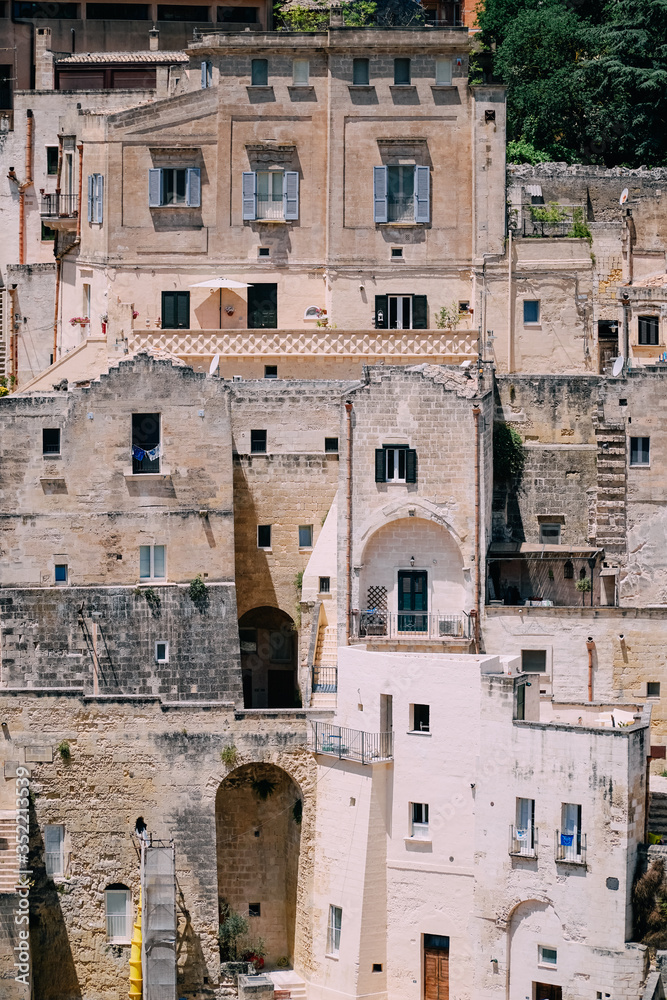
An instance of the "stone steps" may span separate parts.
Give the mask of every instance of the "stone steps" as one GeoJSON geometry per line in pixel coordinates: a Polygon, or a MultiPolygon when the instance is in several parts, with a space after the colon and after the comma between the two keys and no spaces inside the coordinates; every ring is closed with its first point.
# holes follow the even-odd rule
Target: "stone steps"
{"type": "Polygon", "coordinates": [[[18,864],[15,850],[16,846],[16,820],[14,815],[12,818],[0,817],[0,893],[14,893],[16,889],[16,884],[18,877],[18,864]]]}
{"type": "Polygon", "coordinates": [[[649,832],[664,836],[667,836],[667,794],[652,792],[650,797],[649,814],[649,832]]]}

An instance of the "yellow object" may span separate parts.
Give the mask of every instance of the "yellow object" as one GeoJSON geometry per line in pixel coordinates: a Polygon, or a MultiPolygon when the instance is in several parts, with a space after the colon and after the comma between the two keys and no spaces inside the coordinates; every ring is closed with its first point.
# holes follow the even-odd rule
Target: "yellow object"
{"type": "Polygon", "coordinates": [[[130,968],[130,988],[128,996],[131,1000],[141,1000],[142,994],[142,984],[143,980],[142,971],[142,938],[141,917],[142,909],[141,888],[140,890],[136,919],[133,926],[133,932],[129,962],[130,968]]]}

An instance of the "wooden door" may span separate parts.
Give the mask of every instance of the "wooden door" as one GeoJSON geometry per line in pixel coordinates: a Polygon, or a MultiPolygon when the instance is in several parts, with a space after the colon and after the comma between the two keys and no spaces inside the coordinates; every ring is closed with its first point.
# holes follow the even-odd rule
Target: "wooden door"
{"type": "Polygon", "coordinates": [[[449,951],[445,948],[424,946],[424,1000],[449,1000],[449,951]]]}
{"type": "Polygon", "coordinates": [[[534,989],[533,994],[534,1000],[562,1000],[562,987],[550,984],[546,984],[535,982],[533,985],[534,989]]]}

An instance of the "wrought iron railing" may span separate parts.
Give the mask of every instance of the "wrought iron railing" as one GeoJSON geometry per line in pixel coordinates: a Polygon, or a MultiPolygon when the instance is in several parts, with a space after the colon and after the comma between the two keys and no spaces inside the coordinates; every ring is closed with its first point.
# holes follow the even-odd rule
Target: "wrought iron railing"
{"type": "Polygon", "coordinates": [[[538,829],[534,827],[520,828],[510,824],[509,849],[510,855],[532,858],[537,858],[538,834],[538,829]]]}
{"type": "Polygon", "coordinates": [[[555,861],[586,865],[587,838],[587,834],[576,832],[570,834],[557,830],[555,831],[555,861]]]}
{"type": "Polygon", "coordinates": [[[312,671],[312,692],[319,692],[330,693],[337,691],[337,667],[331,666],[313,666],[312,671]]]}
{"type": "Polygon", "coordinates": [[[525,237],[564,237],[573,236],[573,225],[572,221],[566,220],[556,222],[552,222],[525,217],[524,216],[522,224],[522,235],[525,237]]]}
{"type": "Polygon", "coordinates": [[[78,195],[74,194],[65,194],[51,193],[42,195],[41,208],[40,216],[49,218],[60,217],[70,218],[78,216],[78,195]]]}
{"type": "Polygon", "coordinates": [[[339,758],[357,761],[363,764],[374,763],[393,759],[393,732],[377,733],[370,733],[336,726],[328,723],[314,722],[312,733],[312,749],[317,753],[335,756],[339,758]]]}
{"type": "Polygon", "coordinates": [[[457,615],[436,613],[408,612],[388,612],[375,609],[369,609],[352,616],[351,632],[353,637],[362,638],[376,636],[391,638],[418,638],[442,640],[468,638],[472,635],[470,615],[465,612],[457,615]]]}

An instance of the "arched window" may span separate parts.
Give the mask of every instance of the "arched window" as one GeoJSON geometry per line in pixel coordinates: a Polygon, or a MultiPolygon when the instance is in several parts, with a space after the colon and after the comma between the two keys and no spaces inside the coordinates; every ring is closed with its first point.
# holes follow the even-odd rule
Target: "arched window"
{"type": "Polygon", "coordinates": [[[574,575],[574,567],[572,561],[568,559],[564,565],[564,579],[573,579],[574,575]]]}
{"type": "Polygon", "coordinates": [[[106,887],[105,892],[106,924],[108,942],[113,943],[130,943],[132,930],[132,897],[131,890],[123,884],[117,883],[106,887]]]}

